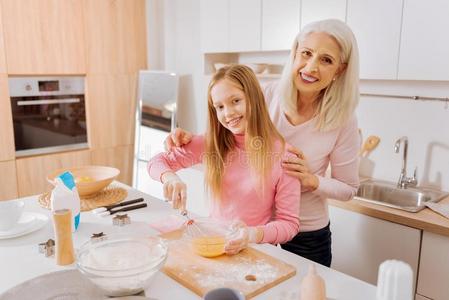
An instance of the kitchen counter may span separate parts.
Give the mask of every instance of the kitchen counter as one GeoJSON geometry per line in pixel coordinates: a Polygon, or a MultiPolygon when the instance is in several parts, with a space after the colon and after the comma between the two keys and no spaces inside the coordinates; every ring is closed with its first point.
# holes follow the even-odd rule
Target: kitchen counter
{"type": "MultiPolygon", "coordinates": [[[[0,240],[0,257],[1,261],[0,276],[0,294],[13,287],[25,281],[41,275],[60,270],[74,269],[76,265],[64,266],[56,265],[54,256],[47,258],[42,254],[38,253],[38,244],[54,237],[53,227],[51,220],[41,229],[30,234],[12,239],[0,240]]],[[[310,261],[269,244],[254,245],[255,248],[279,259],[296,267],[297,275],[253,298],[257,300],[298,299],[300,282],[307,272],[310,261]]],[[[328,299],[355,300],[363,299],[367,300],[376,298],[376,287],[372,285],[321,265],[317,265],[317,271],[325,279],[328,299]]],[[[127,186],[119,184],[128,189],[128,199],[143,197],[148,204],[146,208],[128,212],[132,221],[131,225],[124,226],[123,230],[143,231],[150,234],[157,234],[157,232],[149,227],[148,223],[174,213],[169,204],[127,186]]],[[[199,296],[162,273],[156,276],[145,295],[157,300],[172,299],[197,300],[199,296]]],[[[94,233],[102,231],[107,232],[112,228],[111,216],[105,217],[98,217],[89,212],[81,213],[80,226],[77,232],[73,234],[75,248],[79,248],[94,233]]],[[[50,211],[40,207],[37,202],[37,196],[23,198],[26,204],[25,211],[39,212],[50,216],[50,211]]]]}
{"type": "MultiPolygon", "coordinates": [[[[407,212],[401,210],[362,201],[354,199],[346,202],[330,199],[328,201],[330,205],[356,212],[373,217],[404,225],[415,228],[434,233],[449,236],[449,220],[430,209],[426,208],[416,213],[407,212]]],[[[440,201],[439,203],[449,203],[449,196],[440,201]]]]}

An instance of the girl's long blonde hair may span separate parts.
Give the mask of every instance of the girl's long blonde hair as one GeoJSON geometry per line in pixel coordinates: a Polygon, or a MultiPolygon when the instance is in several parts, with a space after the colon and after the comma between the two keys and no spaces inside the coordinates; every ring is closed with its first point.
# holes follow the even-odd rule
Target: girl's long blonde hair
{"type": "Polygon", "coordinates": [[[341,75],[326,88],[322,91],[317,113],[318,117],[317,127],[322,131],[328,131],[339,127],[349,120],[351,116],[354,112],[359,100],[359,58],[357,42],[353,33],[349,27],[342,21],[335,19],[329,19],[320,21],[313,22],[305,26],[295,39],[290,54],[289,58],[284,68],[280,83],[282,108],[287,112],[296,113],[298,108],[298,92],[295,86],[292,71],[294,60],[298,48],[307,35],[314,32],[320,32],[328,34],[336,40],[340,47],[341,51],[340,61],[346,64],[346,68],[341,75]]]}
{"type": "Polygon", "coordinates": [[[271,121],[260,85],[255,75],[251,69],[243,65],[234,64],[219,69],[213,76],[209,84],[208,91],[208,122],[205,139],[206,143],[206,149],[203,161],[206,167],[205,182],[206,190],[210,192],[214,199],[221,199],[222,183],[226,163],[229,155],[236,146],[236,142],[233,133],[221,125],[217,117],[216,109],[213,105],[211,94],[212,88],[219,82],[223,80],[228,80],[245,94],[246,102],[246,117],[247,125],[245,133],[245,149],[248,153],[249,163],[252,170],[259,178],[259,182],[263,184],[266,176],[270,174],[272,162],[275,154],[275,148],[276,142],[280,142],[281,149],[283,150],[284,144],[284,140],[271,121]]]}

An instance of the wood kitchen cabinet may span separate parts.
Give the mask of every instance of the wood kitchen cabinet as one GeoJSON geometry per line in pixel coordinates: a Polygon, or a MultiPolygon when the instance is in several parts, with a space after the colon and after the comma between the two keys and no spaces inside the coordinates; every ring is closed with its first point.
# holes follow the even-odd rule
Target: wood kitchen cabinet
{"type": "Polygon", "coordinates": [[[117,168],[121,171],[117,179],[118,180],[126,184],[130,185],[132,184],[133,170],[133,165],[134,145],[127,145],[118,147],[101,149],[96,149],[92,150],[91,154],[92,164],[97,165],[109,166],[117,168]]]}
{"type": "Polygon", "coordinates": [[[87,93],[88,97],[87,104],[87,112],[89,144],[93,149],[102,148],[108,148],[118,146],[134,144],[134,128],[135,124],[137,75],[94,75],[88,74],[87,79],[87,93]]]}
{"type": "MultiPolygon", "coordinates": [[[[0,30],[0,146],[0,162],[12,160],[15,158],[15,154],[13,130],[13,124],[9,94],[8,81],[5,57],[5,49],[4,45],[3,30],[0,30]]],[[[10,196],[7,185],[4,185],[6,187],[4,192],[0,190],[0,199],[10,196]]],[[[0,1],[0,26],[2,23],[2,4],[0,1]]],[[[0,181],[3,185],[3,181],[8,180],[2,178],[0,181]]],[[[15,191],[17,187],[10,187],[15,191]]],[[[3,172],[0,174],[8,174],[3,172]]],[[[14,173],[15,175],[15,168],[14,173]]]]}
{"type": "Polygon", "coordinates": [[[11,111],[11,107],[8,89],[8,83],[7,74],[0,74],[0,133],[0,162],[2,161],[13,160],[15,157],[14,137],[13,130],[13,123],[11,111]]]}
{"type": "Polygon", "coordinates": [[[364,79],[397,79],[397,70],[399,51],[402,11],[403,0],[380,0],[376,1],[362,0],[348,0],[347,9],[347,23],[352,29],[357,39],[360,56],[360,77],[364,79]]]}
{"type": "Polygon", "coordinates": [[[83,2],[76,0],[2,0],[1,3],[7,68],[10,75],[47,74],[81,74],[86,73],[83,17],[83,2]]]}
{"type": "Polygon", "coordinates": [[[0,192],[0,198],[32,195],[44,192],[50,188],[45,179],[47,174],[57,168],[86,165],[93,163],[118,166],[122,172],[119,179],[131,184],[133,151],[136,101],[136,82],[138,71],[147,68],[145,0],[0,0],[0,24],[4,27],[0,31],[0,142],[0,174],[8,174],[8,178],[1,176],[0,181],[3,187],[0,192]],[[86,75],[86,112],[90,150],[75,151],[29,157],[15,158],[13,125],[8,87],[8,76],[23,75],[86,75]]]}
{"type": "Polygon", "coordinates": [[[300,25],[300,18],[301,2],[296,0],[262,0],[262,50],[266,51],[279,50],[288,50],[292,47],[293,41],[299,31],[300,25]]]}
{"type": "Polygon", "coordinates": [[[16,199],[18,196],[17,184],[16,169],[15,160],[7,161],[0,162],[0,201],[5,200],[16,199]]]}
{"type": "Polygon", "coordinates": [[[87,60],[87,73],[92,74],[136,74],[138,70],[147,68],[146,57],[146,31],[145,0],[85,0],[80,2],[84,3],[85,10],[84,13],[85,17],[87,60]]]}
{"type": "Polygon", "coordinates": [[[65,152],[56,154],[36,156],[23,158],[18,158],[16,162],[18,185],[18,196],[21,197],[43,193],[51,189],[51,185],[46,181],[46,177],[48,174],[56,169],[68,167],[76,167],[91,164],[91,154],[89,150],[83,150],[81,151],[77,151],[65,152]]]}
{"type": "Polygon", "coordinates": [[[403,261],[410,265],[416,280],[417,274],[420,248],[421,230],[393,223],[332,206],[329,206],[329,211],[332,235],[332,250],[333,256],[331,268],[332,268],[370,283],[376,285],[379,265],[385,260],[394,259],[403,261]]]}
{"type": "Polygon", "coordinates": [[[409,80],[449,80],[449,35],[447,31],[449,27],[449,20],[448,16],[449,8],[449,1],[445,0],[431,0],[427,1],[413,0],[404,0],[403,17],[399,62],[398,79],[409,80]]]}
{"type": "Polygon", "coordinates": [[[311,22],[324,19],[333,18],[339,19],[345,22],[346,18],[346,0],[318,0],[320,1],[312,0],[302,0],[301,13],[301,29],[305,25],[311,22]]]}
{"type": "Polygon", "coordinates": [[[417,293],[434,300],[445,300],[449,299],[449,287],[448,283],[449,273],[449,237],[436,234],[424,231],[422,240],[421,253],[419,268],[419,275],[418,280],[417,293]]]}
{"type": "MultiPolygon", "coordinates": [[[[4,47],[4,43],[3,30],[0,30],[0,74],[3,74],[7,73],[6,63],[5,56],[4,47]]],[[[2,4],[0,1],[0,27],[2,23],[3,25],[2,18],[2,4]]]]}

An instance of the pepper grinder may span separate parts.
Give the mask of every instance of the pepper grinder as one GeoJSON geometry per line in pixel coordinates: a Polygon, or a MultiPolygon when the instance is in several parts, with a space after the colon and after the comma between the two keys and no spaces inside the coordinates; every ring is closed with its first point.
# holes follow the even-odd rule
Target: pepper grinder
{"type": "Polygon", "coordinates": [[[56,263],[59,265],[67,265],[72,264],[75,260],[74,250],[72,238],[72,224],[71,209],[62,209],[60,210],[56,210],[53,212],[53,216],[55,235],[55,240],[56,248],[55,252],[56,258],[56,263]]]}

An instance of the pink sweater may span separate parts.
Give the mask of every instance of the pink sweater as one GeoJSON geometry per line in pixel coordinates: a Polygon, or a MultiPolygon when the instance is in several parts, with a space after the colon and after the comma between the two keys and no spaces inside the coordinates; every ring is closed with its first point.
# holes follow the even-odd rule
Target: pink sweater
{"type": "Polygon", "coordinates": [[[272,121],[288,143],[303,151],[312,173],[318,176],[319,182],[319,188],[312,192],[303,192],[301,196],[301,206],[299,212],[301,227],[301,232],[317,230],[326,226],[329,221],[327,202],[327,198],[348,201],[355,195],[359,184],[358,169],[358,154],[360,143],[357,121],[355,115],[340,128],[325,132],[320,132],[315,125],[316,119],[314,118],[302,124],[294,126],[288,121],[280,105],[280,94],[277,88],[277,82],[262,85],[272,121]],[[325,177],[325,173],[329,163],[331,167],[331,177],[325,177]]]}
{"type": "MultiPolygon", "coordinates": [[[[299,220],[298,215],[300,195],[300,182],[292,177],[287,175],[281,166],[280,162],[274,163],[272,167],[271,178],[267,179],[262,193],[257,186],[257,182],[248,164],[247,154],[244,150],[244,135],[235,135],[237,143],[236,149],[229,154],[229,161],[225,168],[222,190],[222,199],[218,201],[211,201],[210,217],[225,221],[240,220],[251,226],[261,226],[264,233],[263,243],[283,243],[288,241],[299,232],[299,220]]],[[[148,165],[149,175],[155,180],[160,181],[162,174],[167,171],[175,171],[201,162],[205,147],[204,136],[194,136],[191,142],[184,146],[165,153],[161,153],[152,158],[148,165]]],[[[288,156],[292,154],[283,153],[281,157],[288,156]]]]}

